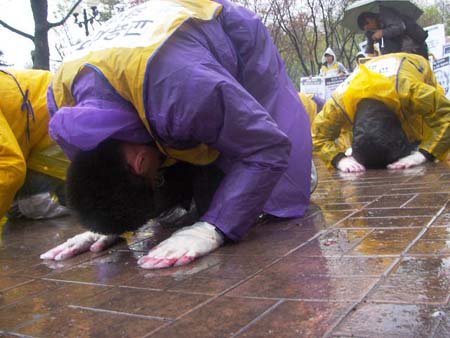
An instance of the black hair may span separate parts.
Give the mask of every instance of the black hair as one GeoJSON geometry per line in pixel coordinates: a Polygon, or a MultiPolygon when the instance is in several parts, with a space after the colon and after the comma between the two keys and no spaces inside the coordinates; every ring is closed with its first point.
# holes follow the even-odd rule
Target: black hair
{"type": "MultiPolygon", "coordinates": [[[[334,63],[335,59],[334,55],[327,53],[325,53],[324,56],[326,58],[327,55],[332,56],[333,60],[334,63]]],[[[327,61],[325,60],[326,61],[322,64],[326,66],[327,66],[327,61]]]]}
{"type": "Polygon", "coordinates": [[[353,129],[353,140],[352,147],[353,157],[367,168],[377,169],[378,168],[384,168],[389,164],[394,162],[400,158],[408,155],[413,149],[414,145],[409,141],[407,136],[403,130],[399,119],[394,112],[387,107],[383,102],[372,99],[363,99],[358,104],[353,129]]]}
{"type": "Polygon", "coordinates": [[[360,29],[363,30],[364,30],[364,26],[366,25],[366,20],[367,18],[371,18],[378,19],[378,14],[370,12],[364,12],[360,14],[357,19],[357,23],[360,29]]]}
{"type": "Polygon", "coordinates": [[[118,234],[136,229],[155,216],[155,206],[152,187],[148,179],[134,174],[127,163],[121,142],[116,140],[105,140],[92,150],[78,152],[72,162],[68,170],[67,181],[67,195],[68,205],[74,210],[83,226],[94,232],[105,234],[118,234]]]}
{"type": "Polygon", "coordinates": [[[356,58],[355,56],[355,61],[358,66],[360,63],[360,59],[366,58],[366,55],[362,53],[357,53],[356,58]]]}
{"type": "Polygon", "coordinates": [[[198,214],[194,216],[195,220],[208,210],[209,205],[224,175],[222,171],[213,164],[206,166],[195,166],[189,163],[179,162],[171,166],[158,169],[156,183],[153,189],[149,179],[134,174],[126,160],[121,141],[113,140],[106,140],[90,151],[79,151],[69,167],[66,184],[68,206],[74,210],[82,225],[90,231],[106,234],[120,234],[127,231],[135,230],[149,220],[178,205],[188,210],[193,198],[198,214]]]}

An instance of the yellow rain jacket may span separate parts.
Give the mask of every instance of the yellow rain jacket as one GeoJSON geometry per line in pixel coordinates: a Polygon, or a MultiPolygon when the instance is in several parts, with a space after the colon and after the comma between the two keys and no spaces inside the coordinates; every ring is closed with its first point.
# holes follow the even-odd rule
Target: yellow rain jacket
{"type": "Polygon", "coordinates": [[[148,46],[137,48],[110,48],[91,52],[84,56],[65,63],[55,75],[53,82],[53,88],[55,100],[58,107],[72,106],[76,104],[71,92],[72,84],[77,75],[88,65],[93,66],[101,71],[108,81],[122,97],[133,104],[146,128],[153,137],[160,151],[168,156],[164,166],[173,164],[176,159],[199,165],[205,165],[213,162],[219,157],[219,152],[204,144],[200,144],[194,148],[181,150],[167,147],[160,143],[153,133],[146,116],[143,92],[146,68],[148,62],[169,37],[188,19],[193,18],[204,20],[210,20],[218,15],[223,8],[220,4],[207,0],[188,1],[184,0],[169,0],[173,5],[170,23],[163,22],[149,39],[148,46]],[[117,69],[124,69],[121,73],[117,74],[117,69]],[[182,6],[176,5],[182,2],[182,6]]]}
{"type": "Polygon", "coordinates": [[[306,110],[309,117],[311,124],[315,118],[318,112],[317,103],[313,100],[314,94],[310,94],[301,92],[298,92],[299,96],[306,110]]]}
{"type": "MultiPolygon", "coordinates": [[[[306,110],[310,120],[311,126],[316,117],[319,113],[317,105],[315,101],[313,100],[314,94],[309,94],[301,92],[299,92],[299,96],[306,110]]],[[[351,142],[352,136],[350,132],[344,132],[344,131],[340,133],[339,139],[335,140],[346,149],[350,147],[351,147],[351,142]]]]}
{"type": "Polygon", "coordinates": [[[312,126],[313,149],[325,162],[331,168],[333,159],[340,153],[345,152],[345,147],[334,142],[343,131],[351,133],[357,105],[363,99],[369,98],[381,101],[397,114],[410,141],[421,141],[419,147],[439,159],[445,159],[450,147],[450,102],[445,96],[442,89],[437,83],[428,61],[422,57],[414,54],[400,53],[384,55],[370,60],[364,64],[336,89],[331,99],[327,101],[322,111],[316,118],[312,126]]]}
{"type": "Polygon", "coordinates": [[[47,108],[47,89],[53,77],[49,71],[33,70],[0,70],[0,91],[2,95],[0,103],[0,219],[6,214],[17,192],[25,180],[27,167],[49,175],[64,179],[68,161],[57,146],[53,143],[48,134],[48,128],[49,116],[47,108]]]}

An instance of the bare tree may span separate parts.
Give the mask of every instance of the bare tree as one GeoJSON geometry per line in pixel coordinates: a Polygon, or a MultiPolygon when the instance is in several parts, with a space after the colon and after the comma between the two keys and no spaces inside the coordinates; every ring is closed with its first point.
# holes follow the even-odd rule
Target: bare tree
{"type": "MultiPolygon", "coordinates": [[[[320,68],[323,53],[327,47],[332,48],[338,59],[349,69],[353,69],[356,55],[359,50],[359,43],[365,40],[364,34],[353,33],[341,25],[345,7],[355,0],[232,0],[256,12],[271,32],[272,37],[280,52],[286,64],[288,72],[294,83],[298,83],[299,77],[317,74],[320,68]]],[[[429,5],[429,0],[414,0],[420,7],[424,9],[424,13],[419,20],[419,24],[426,26],[442,23],[446,24],[446,34],[450,36],[450,0],[436,0],[433,5],[429,5]]]]}
{"type": "Polygon", "coordinates": [[[299,77],[317,74],[321,65],[322,54],[329,46],[336,53],[337,59],[350,68],[358,49],[357,39],[364,39],[341,26],[344,9],[349,0],[240,0],[234,0],[257,12],[271,32],[273,39],[286,63],[288,72],[294,83],[298,83],[299,77]]]}
{"type": "Polygon", "coordinates": [[[80,4],[82,0],[77,0],[66,15],[59,21],[52,23],[48,22],[47,15],[48,17],[48,4],[47,0],[30,0],[35,26],[34,36],[11,26],[4,21],[0,19],[0,25],[15,33],[20,35],[33,41],[35,48],[32,54],[33,66],[34,69],[49,69],[49,56],[50,58],[48,35],[48,31],[53,28],[64,24],[74,11],[76,7],[80,4]]]}
{"type": "Polygon", "coordinates": [[[271,31],[272,37],[280,52],[285,62],[289,75],[296,84],[302,76],[317,74],[321,65],[323,53],[327,47],[331,47],[336,54],[337,59],[350,69],[358,49],[358,40],[363,41],[363,37],[348,30],[341,25],[344,9],[349,0],[256,0],[234,0],[256,12],[271,31]]]}

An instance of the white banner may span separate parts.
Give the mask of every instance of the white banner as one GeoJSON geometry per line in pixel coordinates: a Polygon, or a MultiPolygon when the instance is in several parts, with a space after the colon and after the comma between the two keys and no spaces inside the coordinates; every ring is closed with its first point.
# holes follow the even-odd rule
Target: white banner
{"type": "Polygon", "coordinates": [[[446,57],[440,59],[434,62],[433,63],[433,70],[435,74],[437,82],[444,88],[445,93],[446,97],[450,99],[450,56],[446,56],[446,57]]]}
{"type": "Polygon", "coordinates": [[[331,96],[335,89],[339,87],[340,84],[344,82],[347,78],[348,76],[346,75],[344,76],[329,77],[325,78],[325,100],[327,100],[332,97],[331,96]]]}
{"type": "Polygon", "coordinates": [[[325,82],[323,77],[302,77],[300,80],[300,91],[304,93],[311,94],[313,94],[323,99],[325,99],[325,82]]]}
{"type": "Polygon", "coordinates": [[[325,100],[329,99],[336,88],[348,78],[347,74],[342,76],[326,77],[305,77],[301,78],[300,83],[300,91],[309,94],[313,94],[325,100]]]}
{"type": "Polygon", "coordinates": [[[436,59],[443,57],[442,51],[442,47],[445,43],[445,28],[444,24],[438,24],[430,26],[424,28],[428,33],[428,38],[425,40],[428,46],[429,52],[433,54],[436,59]]]}

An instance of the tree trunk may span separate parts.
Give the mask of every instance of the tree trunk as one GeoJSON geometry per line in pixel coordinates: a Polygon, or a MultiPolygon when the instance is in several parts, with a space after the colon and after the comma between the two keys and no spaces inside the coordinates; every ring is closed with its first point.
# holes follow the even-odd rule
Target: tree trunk
{"type": "Polygon", "coordinates": [[[33,69],[44,69],[49,70],[49,59],[50,55],[49,50],[48,34],[49,26],[47,19],[48,7],[47,0],[30,0],[35,24],[35,28],[34,41],[35,49],[32,53],[33,69]]]}

